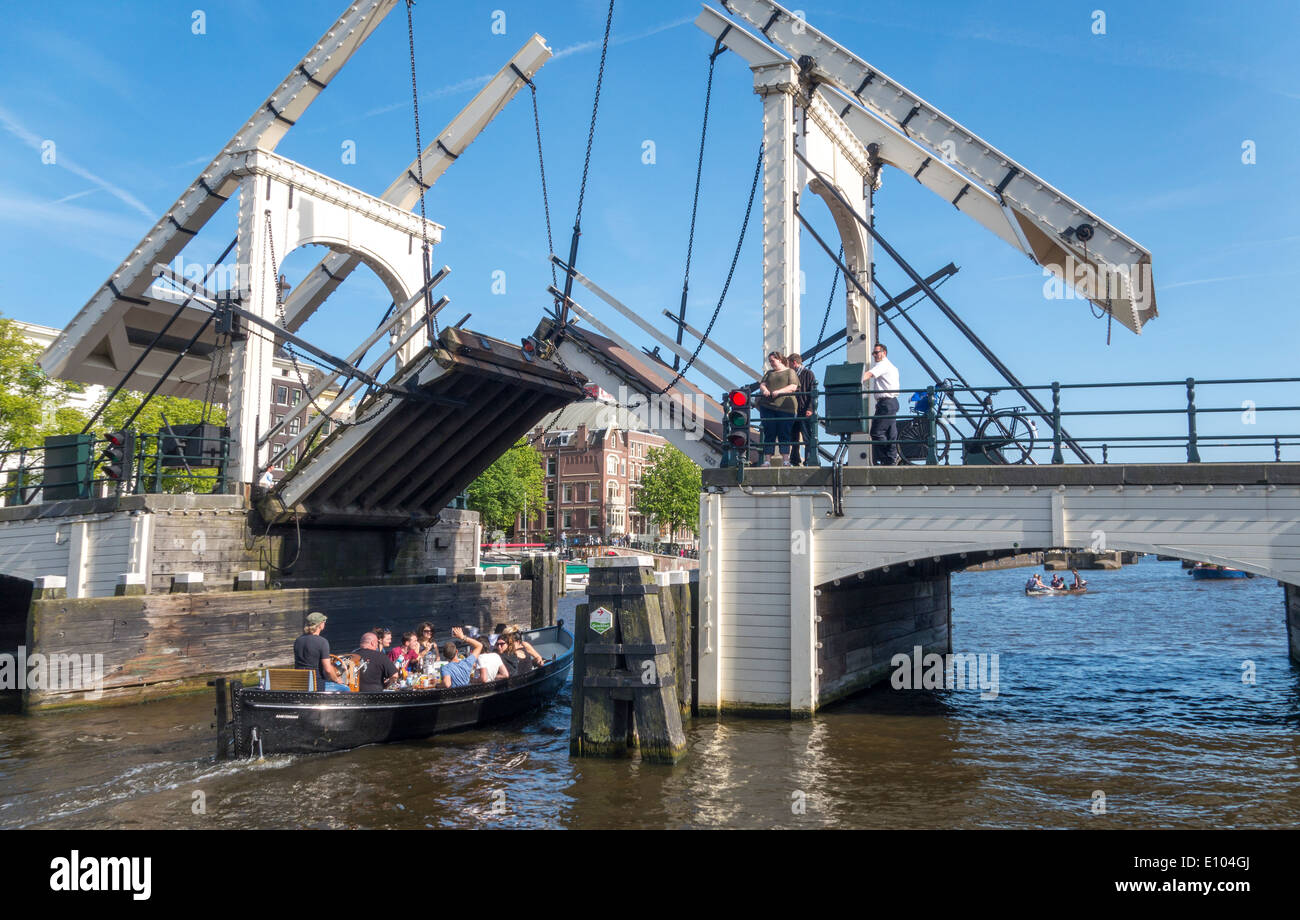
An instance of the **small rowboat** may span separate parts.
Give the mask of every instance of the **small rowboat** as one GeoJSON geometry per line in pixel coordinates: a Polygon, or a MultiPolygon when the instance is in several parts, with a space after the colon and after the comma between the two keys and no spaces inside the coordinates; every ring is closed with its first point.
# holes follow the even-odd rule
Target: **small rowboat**
{"type": "MultiPolygon", "coordinates": [[[[574,638],[562,625],[529,631],[522,635],[547,662],[529,673],[485,684],[473,683],[464,687],[349,693],[231,687],[230,698],[234,756],[313,753],[345,750],[370,744],[417,739],[508,718],[548,704],[562,688],[572,667],[574,638]]],[[[224,758],[224,731],[218,735],[218,759],[224,758]]],[[[218,712],[223,711],[223,700],[218,700],[218,712]]]]}
{"type": "Polygon", "coordinates": [[[1238,579],[1252,577],[1254,575],[1241,570],[1215,565],[1198,563],[1189,571],[1193,578],[1200,580],[1209,579],[1238,579]]]}
{"type": "Polygon", "coordinates": [[[1046,587],[1042,589],[1034,589],[1026,588],[1025,591],[1026,596],[1053,596],[1076,595],[1087,593],[1087,585],[1077,588],[1054,588],[1046,587]]]}

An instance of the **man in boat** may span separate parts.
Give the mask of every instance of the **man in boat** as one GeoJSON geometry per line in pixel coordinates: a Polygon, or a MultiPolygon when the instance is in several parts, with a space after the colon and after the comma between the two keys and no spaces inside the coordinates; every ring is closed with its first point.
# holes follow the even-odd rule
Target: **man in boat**
{"type": "Polygon", "coordinates": [[[1071,586],[1072,589],[1080,589],[1086,586],[1087,582],[1080,577],[1078,570],[1072,570],[1073,578],[1073,583],[1071,586]]]}
{"type": "Polygon", "coordinates": [[[1047,590],[1047,586],[1042,582],[1040,574],[1034,573],[1027,582],[1026,586],[1026,590],[1034,591],[1037,590],[1047,590]]]}
{"type": "Polygon", "coordinates": [[[313,612],[308,615],[303,632],[294,642],[294,668],[315,671],[324,691],[339,692],[348,692],[349,689],[331,661],[329,642],[321,635],[328,618],[320,612],[313,612]]]}
{"type": "Polygon", "coordinates": [[[441,670],[443,688],[447,688],[468,686],[475,670],[479,668],[478,655],[482,653],[483,645],[475,639],[467,636],[460,627],[453,627],[451,631],[454,637],[467,643],[471,650],[468,656],[461,656],[455,642],[447,642],[443,648],[445,662],[441,670]]]}
{"type": "Polygon", "coordinates": [[[359,692],[379,692],[383,690],[387,681],[398,672],[397,667],[379,647],[379,640],[375,633],[367,632],[362,635],[357,653],[361,658],[359,669],[359,692]]]}
{"type": "Polygon", "coordinates": [[[1055,573],[1052,578],[1049,586],[1054,589],[1064,589],[1066,585],[1064,578],[1059,573],[1055,573]]]}

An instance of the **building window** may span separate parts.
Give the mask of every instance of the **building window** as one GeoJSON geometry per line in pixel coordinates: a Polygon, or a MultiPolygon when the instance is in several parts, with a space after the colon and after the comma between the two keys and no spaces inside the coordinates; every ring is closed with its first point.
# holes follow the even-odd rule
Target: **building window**
{"type": "Polygon", "coordinates": [[[555,476],[557,473],[557,457],[553,455],[547,457],[547,461],[546,472],[548,476],[555,476]]]}
{"type": "Polygon", "coordinates": [[[626,461],[620,461],[620,476],[626,477],[627,472],[626,467],[626,461]]]}
{"type": "Polygon", "coordinates": [[[563,527],[567,530],[573,527],[573,513],[567,511],[563,513],[563,527]]]}
{"type": "Polygon", "coordinates": [[[607,459],[606,470],[608,475],[612,476],[617,474],[618,462],[618,458],[611,454],[607,459]]]}
{"type": "Polygon", "coordinates": [[[587,501],[587,494],[586,483],[579,483],[575,485],[576,491],[576,501],[580,503],[587,501]]]}
{"type": "Polygon", "coordinates": [[[278,404],[287,404],[288,398],[288,391],[287,387],[277,385],[275,402],[278,404]]]}
{"type": "Polygon", "coordinates": [[[555,511],[547,510],[545,518],[545,529],[554,531],[555,526],[555,511]]]}
{"type": "Polygon", "coordinates": [[[292,405],[297,405],[301,402],[302,396],[302,391],[298,388],[292,388],[292,405]]]}
{"type": "Polygon", "coordinates": [[[608,485],[607,498],[608,502],[613,503],[618,499],[619,490],[618,489],[618,483],[615,481],[611,481],[608,485]]]}
{"type": "Polygon", "coordinates": [[[566,483],[563,487],[563,503],[570,504],[574,502],[573,489],[573,484],[566,483]]]}
{"type": "Polygon", "coordinates": [[[294,417],[296,418],[291,419],[288,426],[288,433],[291,435],[295,435],[299,434],[301,429],[300,418],[294,417]]]}
{"type": "Polygon", "coordinates": [[[546,485],[546,502],[555,502],[555,483],[549,481],[546,485]]]}

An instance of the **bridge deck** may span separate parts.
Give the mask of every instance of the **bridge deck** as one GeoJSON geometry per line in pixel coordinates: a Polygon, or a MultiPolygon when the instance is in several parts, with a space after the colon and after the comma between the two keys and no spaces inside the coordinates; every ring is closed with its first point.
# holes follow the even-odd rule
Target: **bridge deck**
{"type": "Polygon", "coordinates": [[[301,523],[364,526],[427,526],[449,502],[548,413],[584,397],[583,378],[544,360],[525,361],[519,346],[465,330],[448,328],[441,331],[437,347],[426,349],[392,381],[392,386],[412,388],[412,396],[380,395],[358,407],[360,423],[336,429],[261,502],[262,514],[270,520],[286,520],[297,514],[301,523]],[[424,394],[463,402],[460,406],[420,398],[424,394]]]}
{"type": "MultiPolygon", "coordinates": [[[[842,470],[842,480],[845,486],[928,486],[1037,487],[1074,486],[1121,486],[1300,485],[1300,463],[1291,462],[1237,463],[1007,465],[995,466],[911,466],[847,467],[842,470]]],[[[817,468],[783,467],[744,470],[744,485],[765,488],[830,488],[832,471],[826,467],[817,468]]],[[[703,487],[736,487],[736,469],[703,469],[702,480],[703,487]]]]}

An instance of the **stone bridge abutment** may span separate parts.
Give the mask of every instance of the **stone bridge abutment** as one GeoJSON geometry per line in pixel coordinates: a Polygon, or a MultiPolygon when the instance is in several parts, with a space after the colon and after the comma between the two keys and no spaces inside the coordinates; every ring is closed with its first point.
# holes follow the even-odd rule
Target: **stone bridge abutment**
{"type": "Polygon", "coordinates": [[[1226,564],[1282,583],[1279,600],[1287,622],[1290,657],[1300,661],[1300,464],[1240,464],[869,468],[844,470],[841,492],[834,495],[829,469],[747,469],[740,485],[735,470],[705,470],[701,510],[700,706],[703,711],[784,713],[797,718],[889,676],[894,654],[952,652],[950,573],[995,558],[1054,548],[1135,551],[1226,564]]]}

